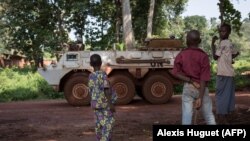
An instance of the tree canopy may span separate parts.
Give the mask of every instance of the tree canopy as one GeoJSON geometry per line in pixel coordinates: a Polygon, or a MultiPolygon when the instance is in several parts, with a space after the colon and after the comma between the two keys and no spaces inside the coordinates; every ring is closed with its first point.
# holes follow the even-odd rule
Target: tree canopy
{"type": "MultiPolygon", "coordinates": [[[[11,48],[19,50],[27,56],[29,60],[36,60],[43,55],[43,51],[49,52],[55,55],[57,51],[61,50],[61,45],[64,43],[70,42],[69,33],[73,31],[77,38],[84,39],[84,43],[92,50],[96,49],[100,50],[104,50],[112,47],[113,43],[123,43],[122,34],[123,29],[120,21],[122,14],[121,8],[119,3],[122,0],[113,0],[109,1],[105,0],[38,0],[19,0],[17,3],[16,0],[2,0],[0,3],[0,33],[5,36],[0,37],[0,48],[11,48]]],[[[155,2],[154,9],[152,37],[169,37],[170,35],[174,35],[178,38],[182,38],[186,30],[192,29],[194,28],[206,33],[206,37],[208,37],[215,32],[215,27],[219,24],[214,18],[209,22],[203,17],[199,16],[181,17],[188,0],[180,0],[176,1],[168,0],[163,0],[155,2]]],[[[147,36],[147,22],[150,4],[150,0],[130,0],[132,23],[136,43],[142,43],[147,36]]],[[[240,31],[242,22],[240,12],[235,9],[229,0],[218,0],[218,8],[220,8],[221,14],[218,18],[223,22],[227,22],[232,24],[236,32],[240,31]]],[[[242,28],[245,28],[249,25],[246,25],[242,28]]],[[[248,34],[244,32],[243,35],[248,34]]]]}

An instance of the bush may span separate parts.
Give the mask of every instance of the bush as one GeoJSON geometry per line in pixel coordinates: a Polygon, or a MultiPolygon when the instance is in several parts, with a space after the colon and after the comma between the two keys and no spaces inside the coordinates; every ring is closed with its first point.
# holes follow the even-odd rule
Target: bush
{"type": "Polygon", "coordinates": [[[244,72],[249,71],[250,71],[250,59],[248,58],[245,59],[241,58],[240,60],[236,60],[235,64],[234,64],[236,76],[235,75],[236,90],[242,90],[246,88],[249,88],[250,86],[249,76],[245,75],[243,75],[244,72]]]}
{"type": "MultiPolygon", "coordinates": [[[[236,60],[233,66],[235,70],[235,75],[234,79],[236,87],[236,90],[239,91],[244,89],[250,86],[250,84],[249,77],[247,76],[242,75],[242,73],[246,71],[250,71],[250,60],[247,58],[243,58],[236,60]]],[[[209,88],[210,92],[214,92],[215,91],[216,81],[216,62],[212,62],[211,69],[212,69],[212,73],[211,80],[209,84],[209,88]]]]}
{"type": "Polygon", "coordinates": [[[1,81],[0,82],[0,102],[15,101],[27,100],[32,99],[48,99],[61,98],[64,97],[60,94],[54,91],[53,90],[47,83],[38,73],[33,71],[33,69],[29,68],[20,69],[16,68],[8,68],[0,70],[1,81]]]}
{"type": "Polygon", "coordinates": [[[175,85],[174,88],[174,94],[177,95],[182,93],[183,88],[183,84],[177,84],[179,85],[175,85]]]}

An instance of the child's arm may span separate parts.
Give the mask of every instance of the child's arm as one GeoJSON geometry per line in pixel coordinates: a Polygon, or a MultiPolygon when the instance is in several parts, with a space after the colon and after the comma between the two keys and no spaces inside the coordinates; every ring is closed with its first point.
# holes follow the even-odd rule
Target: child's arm
{"type": "Polygon", "coordinates": [[[176,73],[178,74],[174,75],[179,79],[185,82],[190,82],[192,80],[190,78],[181,74],[176,73]]]}
{"type": "Polygon", "coordinates": [[[195,87],[198,89],[200,88],[200,84],[194,81],[190,78],[181,74],[176,74],[176,77],[181,80],[185,82],[190,83],[195,87]]]}
{"type": "Polygon", "coordinates": [[[232,54],[232,58],[234,59],[235,58],[239,55],[241,54],[238,52],[236,54],[232,54]]]}
{"type": "Polygon", "coordinates": [[[195,104],[195,108],[197,109],[200,109],[202,105],[203,98],[205,91],[206,82],[205,81],[201,81],[200,84],[199,92],[199,96],[197,100],[196,98],[195,104]]]}
{"type": "Polygon", "coordinates": [[[172,75],[185,82],[193,84],[196,88],[199,88],[199,84],[196,82],[192,81],[192,80],[191,78],[184,75],[183,75],[181,70],[182,66],[182,62],[180,58],[181,58],[181,55],[180,54],[182,53],[178,54],[176,58],[175,57],[174,66],[173,70],[169,71],[172,75]]]}
{"type": "Polygon", "coordinates": [[[216,60],[220,57],[216,55],[216,51],[215,46],[216,48],[215,43],[217,39],[218,41],[218,37],[216,36],[215,35],[212,39],[212,41],[211,45],[212,51],[213,59],[216,60]]]}
{"type": "Polygon", "coordinates": [[[105,97],[106,97],[108,101],[108,105],[111,111],[114,112],[115,112],[115,108],[114,105],[111,100],[112,93],[109,82],[106,80],[105,81],[104,89],[105,97]]]}
{"type": "Polygon", "coordinates": [[[201,105],[202,105],[202,101],[205,91],[206,82],[205,81],[201,81],[200,84],[196,82],[192,81],[192,79],[183,75],[179,74],[175,75],[180,79],[186,82],[190,83],[196,88],[199,90],[199,96],[197,100],[195,102],[195,107],[196,109],[200,109],[201,105]]]}

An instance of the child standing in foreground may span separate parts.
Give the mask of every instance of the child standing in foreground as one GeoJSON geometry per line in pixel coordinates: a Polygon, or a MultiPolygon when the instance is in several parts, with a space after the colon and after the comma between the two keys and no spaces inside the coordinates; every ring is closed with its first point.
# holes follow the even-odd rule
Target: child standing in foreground
{"type": "Polygon", "coordinates": [[[112,90],[109,82],[107,78],[107,74],[104,71],[100,70],[102,63],[101,57],[97,54],[93,54],[90,58],[90,64],[94,69],[94,70],[89,76],[89,80],[88,84],[89,88],[89,92],[91,96],[91,107],[93,108],[95,116],[95,120],[96,128],[95,126],[96,136],[98,141],[111,141],[111,135],[113,126],[115,121],[114,116],[115,109],[114,104],[116,100],[116,95],[114,91],[112,90]]]}
{"type": "Polygon", "coordinates": [[[203,117],[205,118],[206,124],[210,125],[214,125],[216,124],[213,112],[212,111],[212,103],[207,85],[210,79],[210,64],[208,55],[204,51],[199,48],[199,45],[201,41],[199,31],[195,30],[192,30],[187,33],[186,40],[187,48],[181,51],[176,57],[174,63],[174,67],[171,73],[176,76],[185,82],[184,85],[182,95],[182,125],[192,125],[193,106],[193,102],[196,109],[202,109],[203,117]]]}
{"type": "Polygon", "coordinates": [[[238,57],[239,53],[233,45],[229,39],[229,36],[231,32],[231,26],[228,24],[222,24],[220,27],[219,31],[220,37],[220,41],[218,46],[216,49],[215,43],[218,38],[217,36],[214,36],[211,44],[213,57],[217,62],[217,66],[216,87],[216,96],[215,94],[216,102],[216,113],[218,118],[219,124],[227,124],[228,122],[227,120],[229,115],[235,110],[235,94],[234,73],[234,69],[232,64],[233,62],[233,58],[238,57]]]}

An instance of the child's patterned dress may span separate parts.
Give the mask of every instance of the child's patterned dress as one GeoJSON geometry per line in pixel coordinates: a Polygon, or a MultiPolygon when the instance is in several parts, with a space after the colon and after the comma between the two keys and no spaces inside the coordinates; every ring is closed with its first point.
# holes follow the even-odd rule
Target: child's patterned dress
{"type": "MultiPolygon", "coordinates": [[[[92,73],[91,73],[89,77],[89,82],[88,84],[89,88],[89,92],[91,96],[91,106],[94,110],[95,116],[96,125],[95,129],[97,138],[98,141],[110,141],[111,139],[111,134],[115,119],[114,118],[114,112],[113,114],[108,106],[108,101],[106,97],[104,92],[105,84],[110,84],[106,82],[108,82],[106,73],[103,71],[96,71],[92,73]]],[[[112,90],[111,102],[114,104],[117,98],[115,91],[112,90]]]]}

